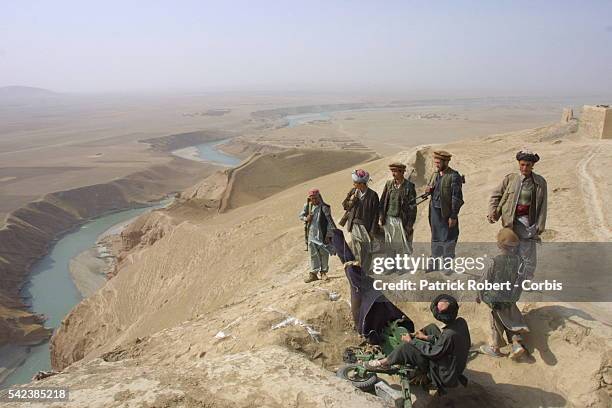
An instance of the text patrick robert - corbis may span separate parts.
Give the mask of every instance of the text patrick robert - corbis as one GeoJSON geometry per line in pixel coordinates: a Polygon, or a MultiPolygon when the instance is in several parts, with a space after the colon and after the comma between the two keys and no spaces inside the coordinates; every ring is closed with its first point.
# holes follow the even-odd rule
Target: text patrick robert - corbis
{"type": "MultiPolygon", "coordinates": [[[[520,279],[516,282],[491,282],[477,278],[469,278],[464,280],[431,281],[427,279],[414,280],[402,279],[398,281],[387,282],[380,279],[374,279],[373,286],[375,290],[398,291],[421,291],[425,290],[436,291],[480,291],[484,290],[505,291],[510,291],[515,287],[520,287],[524,290],[553,291],[563,291],[563,283],[556,280],[545,280],[541,282],[520,279]]],[[[393,256],[380,256],[372,259],[372,272],[377,275],[393,272],[415,274],[419,269],[423,271],[430,262],[438,262],[441,269],[451,270],[460,276],[467,271],[472,275],[481,276],[487,265],[486,256],[478,257],[435,258],[423,255],[415,256],[397,254],[393,256]]]]}

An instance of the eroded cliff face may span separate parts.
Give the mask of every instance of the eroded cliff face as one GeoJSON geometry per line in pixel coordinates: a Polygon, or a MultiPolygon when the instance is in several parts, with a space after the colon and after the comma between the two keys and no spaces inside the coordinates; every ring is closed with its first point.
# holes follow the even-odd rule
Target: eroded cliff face
{"type": "Polygon", "coordinates": [[[235,133],[222,130],[203,130],[199,131],[195,131],[175,134],[153,138],[151,138],[140,140],[141,143],[146,143],[150,145],[152,149],[162,152],[169,152],[186,147],[208,142],[227,139],[237,136],[235,133]]]}
{"type": "MultiPolygon", "coordinates": [[[[369,396],[355,393],[330,377],[334,374],[319,367],[334,369],[340,362],[343,347],[359,343],[351,327],[348,289],[339,260],[332,258],[330,281],[305,285],[301,279],[308,269],[307,255],[303,250],[303,228],[297,217],[308,188],[318,187],[338,220],[341,214],[339,205],[351,184],[350,168],[307,181],[224,213],[199,217],[178,207],[165,211],[169,218],[178,217],[152,245],[138,243],[121,264],[119,272],[104,288],[77,306],[66,318],[51,341],[53,367],[66,370],[40,384],[68,384],[84,396],[88,391],[116,405],[124,401],[153,403],[156,398],[174,398],[178,401],[204,401],[214,392],[213,404],[231,403],[235,406],[250,406],[249,395],[275,405],[297,400],[296,404],[319,406],[376,406],[369,396]],[[305,324],[321,334],[314,337],[305,329],[305,324]],[[331,390],[325,403],[318,399],[319,388],[324,396],[331,390]],[[117,384],[118,375],[128,379],[126,386],[117,384]],[[329,292],[340,293],[340,300],[331,301],[329,292]],[[146,379],[138,392],[137,374],[146,379]],[[297,324],[280,324],[293,316],[297,324]],[[180,384],[177,390],[169,385],[171,380],[180,384]],[[246,391],[238,391],[246,378],[246,391]]],[[[579,310],[577,305],[531,303],[519,304],[532,331],[526,341],[533,353],[529,366],[504,359],[491,359],[481,355],[469,362],[467,374],[471,382],[468,388],[455,391],[438,401],[420,395],[422,405],[453,404],[457,406],[610,406],[610,372],[611,328],[579,310]]],[[[590,241],[610,230],[606,220],[594,218],[580,196],[571,192],[580,191],[585,177],[597,177],[600,191],[610,192],[610,181],[599,177],[606,163],[612,163],[612,152],[598,141],[583,139],[559,126],[463,141],[441,147],[453,153],[452,167],[467,175],[463,193],[467,204],[461,212],[462,240],[478,240],[485,236],[494,236],[500,226],[485,223],[488,193],[506,174],[515,170],[514,153],[527,145],[543,157],[536,170],[547,177],[549,189],[549,220],[546,241],[590,241]],[[590,156],[588,168],[568,168],[565,163],[581,163],[590,156]],[[564,156],[563,164],[553,158],[564,156]]],[[[428,171],[428,146],[360,165],[372,173],[372,187],[379,192],[388,176],[387,164],[398,159],[416,168],[415,180],[424,180],[428,171]]],[[[488,309],[474,303],[463,303],[460,313],[469,323],[475,347],[488,341],[488,309]]],[[[415,321],[418,328],[432,321],[426,303],[399,303],[400,308],[415,321]]],[[[426,242],[429,238],[426,209],[419,210],[414,240],[426,242]]],[[[148,232],[144,221],[141,239],[148,232]]]]}
{"type": "Polygon", "coordinates": [[[211,173],[215,167],[176,158],[167,165],[157,166],[108,183],[89,186],[48,194],[40,199],[14,211],[7,218],[4,225],[0,230],[0,330],[0,346],[7,343],[26,344],[37,343],[49,337],[51,331],[43,328],[41,319],[27,311],[19,293],[34,262],[45,255],[53,241],[63,234],[89,219],[107,212],[143,205],[148,201],[160,199],[166,194],[189,185],[206,173],[211,173]]]}

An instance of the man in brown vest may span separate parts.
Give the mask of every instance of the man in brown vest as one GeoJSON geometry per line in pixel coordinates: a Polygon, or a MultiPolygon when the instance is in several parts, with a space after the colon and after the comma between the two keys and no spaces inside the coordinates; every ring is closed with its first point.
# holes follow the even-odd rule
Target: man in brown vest
{"type": "Polygon", "coordinates": [[[463,181],[462,176],[448,165],[452,155],[444,150],[433,151],[433,156],[435,171],[431,176],[425,190],[431,194],[429,209],[429,221],[432,235],[431,244],[432,257],[437,259],[429,264],[427,268],[428,273],[435,270],[447,269],[443,267],[449,258],[455,258],[455,249],[459,234],[458,213],[463,204],[462,185],[463,181]]]}
{"type": "Polygon", "coordinates": [[[516,155],[519,167],[519,172],[506,175],[500,184],[494,189],[489,202],[489,213],[487,218],[490,223],[494,223],[501,218],[503,227],[511,228],[518,236],[520,240],[519,249],[519,255],[522,259],[525,266],[525,279],[533,279],[537,263],[536,242],[540,240],[539,236],[545,229],[547,210],[547,183],[543,177],[533,172],[534,164],[539,161],[539,155],[527,150],[521,150],[516,155]]]}
{"type": "Polygon", "coordinates": [[[417,214],[416,197],[415,185],[409,180],[405,179],[404,175],[406,170],[406,165],[396,162],[389,165],[390,170],[393,178],[386,183],[380,199],[380,224],[384,231],[385,239],[385,244],[388,250],[398,253],[404,253],[408,254],[412,253],[413,229],[417,214]]]}

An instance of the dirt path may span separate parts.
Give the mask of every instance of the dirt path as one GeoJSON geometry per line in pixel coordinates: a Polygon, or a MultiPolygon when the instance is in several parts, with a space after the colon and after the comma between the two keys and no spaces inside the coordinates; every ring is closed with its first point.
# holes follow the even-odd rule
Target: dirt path
{"type": "Polygon", "coordinates": [[[577,171],[580,182],[586,212],[589,216],[589,222],[593,228],[593,232],[597,239],[601,241],[608,241],[612,240],[612,232],[606,224],[602,206],[602,201],[598,196],[598,192],[595,181],[589,172],[589,165],[593,158],[599,154],[601,150],[601,146],[595,146],[589,150],[585,157],[577,166],[577,171]]]}

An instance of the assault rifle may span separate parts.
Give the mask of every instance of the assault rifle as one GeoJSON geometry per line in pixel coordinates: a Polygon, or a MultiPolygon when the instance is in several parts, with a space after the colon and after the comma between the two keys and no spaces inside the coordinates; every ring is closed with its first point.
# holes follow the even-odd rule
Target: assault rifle
{"type": "MultiPolygon", "coordinates": [[[[305,251],[309,250],[308,240],[309,236],[310,222],[306,221],[304,221],[304,231],[305,247],[305,251]]],[[[310,215],[312,211],[312,205],[310,201],[310,199],[308,199],[307,209],[306,216],[310,215]]]]}
{"type": "Polygon", "coordinates": [[[422,203],[426,201],[431,194],[430,192],[427,192],[419,196],[409,202],[410,205],[415,205],[417,206],[422,203]]]}

